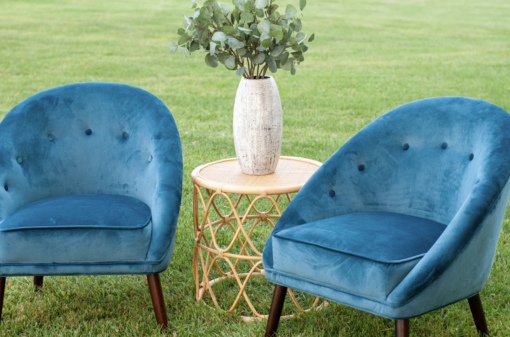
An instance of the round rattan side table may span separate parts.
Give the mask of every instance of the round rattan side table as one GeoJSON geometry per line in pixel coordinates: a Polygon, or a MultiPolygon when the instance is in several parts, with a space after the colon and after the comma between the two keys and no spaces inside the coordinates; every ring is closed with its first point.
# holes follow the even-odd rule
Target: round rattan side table
{"type": "MultiPolygon", "coordinates": [[[[236,158],[217,161],[200,166],[194,169],[191,175],[194,187],[193,198],[193,215],[195,242],[193,261],[193,274],[196,287],[196,301],[205,301],[205,294],[216,308],[233,312],[242,295],[254,316],[239,316],[246,321],[267,318],[267,315],[257,312],[247,291],[246,287],[251,279],[256,276],[263,276],[262,252],[265,241],[281,214],[281,203],[288,204],[291,200],[291,194],[298,192],[305,183],[322,164],[310,159],[291,157],[281,157],[276,170],[273,174],[261,176],[246,175],[242,173],[236,158]],[[228,279],[234,280],[239,290],[227,308],[221,308],[212,285],[228,279]],[[246,266],[243,270],[239,271],[243,262],[246,266]]],[[[309,309],[302,309],[293,292],[289,289],[289,296],[300,311],[307,311],[318,306],[319,298],[315,299],[309,309]]]]}

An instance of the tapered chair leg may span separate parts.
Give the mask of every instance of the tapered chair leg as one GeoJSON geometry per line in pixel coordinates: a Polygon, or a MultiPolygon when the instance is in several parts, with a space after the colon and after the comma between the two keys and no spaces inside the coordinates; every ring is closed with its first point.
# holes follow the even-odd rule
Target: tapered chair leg
{"type": "Polygon", "coordinates": [[[409,337],[409,319],[405,319],[401,320],[395,320],[395,336],[398,337],[409,337]]]}
{"type": "Polygon", "coordinates": [[[146,276],[147,278],[152,300],[153,305],[158,325],[160,325],[163,330],[168,327],[168,323],[161,284],[159,274],[151,274],[146,276]]]}
{"type": "Polygon", "coordinates": [[[287,292],[287,287],[276,285],[274,292],[270,311],[266,330],[265,337],[269,337],[276,333],[281,315],[284,304],[285,297],[287,292]]]}
{"type": "Polygon", "coordinates": [[[34,285],[36,289],[37,290],[38,290],[42,289],[43,285],[43,276],[34,276],[34,285]]]}
{"type": "Polygon", "coordinates": [[[470,298],[468,298],[468,301],[475,324],[478,331],[480,333],[483,335],[488,335],[488,329],[484,313],[480,296],[478,294],[470,298]]]}
{"type": "Polygon", "coordinates": [[[0,277],[0,320],[1,322],[2,315],[3,305],[5,290],[6,281],[6,277],[0,277]]]}

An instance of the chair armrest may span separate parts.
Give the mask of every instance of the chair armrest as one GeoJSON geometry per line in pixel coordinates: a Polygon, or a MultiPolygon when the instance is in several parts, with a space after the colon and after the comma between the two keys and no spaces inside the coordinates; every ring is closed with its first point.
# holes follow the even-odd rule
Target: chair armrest
{"type": "Polygon", "coordinates": [[[166,257],[167,253],[175,238],[180,207],[181,196],[181,192],[180,188],[162,185],[159,185],[153,200],[152,215],[152,226],[153,224],[151,243],[149,251],[147,256],[147,260],[152,261],[160,261],[166,257]]]}
{"type": "Polygon", "coordinates": [[[167,256],[171,251],[174,243],[182,195],[183,170],[182,153],[179,134],[174,124],[166,127],[168,132],[164,146],[159,146],[158,151],[154,153],[155,172],[157,185],[152,197],[151,205],[152,219],[152,235],[150,247],[147,256],[147,260],[153,262],[155,261],[160,262],[166,258],[170,261],[167,256]]]}
{"type": "Polygon", "coordinates": [[[453,298],[443,299],[445,304],[454,302],[481,291],[490,273],[505,212],[510,192],[510,183],[508,178],[503,188],[498,191],[494,186],[484,185],[475,185],[471,194],[440,237],[422,259],[394,289],[387,297],[388,302],[395,304],[402,305],[408,302],[442,276],[449,269],[457,270],[451,282],[453,298]],[[461,279],[463,289],[454,289],[461,279]],[[467,260],[470,266],[462,266],[467,260]]]}

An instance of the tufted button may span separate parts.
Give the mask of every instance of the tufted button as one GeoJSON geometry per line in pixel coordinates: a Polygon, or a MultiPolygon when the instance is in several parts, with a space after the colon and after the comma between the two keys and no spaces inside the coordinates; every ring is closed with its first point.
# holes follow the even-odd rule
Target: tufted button
{"type": "Polygon", "coordinates": [[[409,149],[409,144],[408,143],[404,143],[403,145],[402,143],[402,149],[405,151],[409,149]]]}
{"type": "Polygon", "coordinates": [[[472,152],[469,156],[469,160],[472,161],[474,157],[474,155],[472,152]]]}
{"type": "Polygon", "coordinates": [[[148,161],[151,162],[153,158],[151,154],[150,156],[149,154],[148,161]]]}
{"type": "Polygon", "coordinates": [[[54,136],[53,134],[49,134],[47,137],[47,138],[49,141],[53,141],[55,137],[54,136]]]}
{"type": "Polygon", "coordinates": [[[18,164],[22,164],[23,160],[21,156],[17,157],[16,161],[17,161],[18,164]]]}
{"type": "Polygon", "coordinates": [[[334,190],[330,190],[329,192],[329,196],[332,197],[334,197],[336,193],[335,192],[334,190]]]}
{"type": "Polygon", "coordinates": [[[441,145],[441,147],[443,150],[447,148],[448,146],[449,145],[445,142],[444,141],[441,145]]]}
{"type": "Polygon", "coordinates": [[[9,189],[7,184],[4,184],[4,187],[5,191],[9,191],[7,190],[9,189]]]}
{"type": "Polygon", "coordinates": [[[360,164],[359,166],[358,164],[358,170],[360,171],[364,171],[365,167],[365,165],[364,164],[360,164]]]}
{"type": "Polygon", "coordinates": [[[85,132],[86,135],[91,135],[92,134],[92,130],[90,129],[86,129],[85,132]]]}
{"type": "Polygon", "coordinates": [[[127,132],[123,132],[122,134],[122,138],[125,139],[126,139],[130,136],[129,135],[127,132]]]}

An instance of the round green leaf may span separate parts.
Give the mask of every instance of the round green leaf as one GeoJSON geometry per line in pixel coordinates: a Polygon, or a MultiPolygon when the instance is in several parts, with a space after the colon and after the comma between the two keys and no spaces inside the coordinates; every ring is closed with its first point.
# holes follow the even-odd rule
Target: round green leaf
{"type": "Polygon", "coordinates": [[[297,32],[301,31],[302,27],[302,23],[300,19],[298,19],[300,18],[296,19],[296,23],[294,29],[297,32]]]}
{"type": "Polygon", "coordinates": [[[260,36],[260,41],[266,40],[267,39],[271,39],[271,36],[267,33],[262,33],[260,36]]]}
{"type": "MultiPolygon", "coordinates": [[[[281,19],[278,23],[278,25],[282,27],[283,28],[288,28],[288,21],[285,19],[281,19]]],[[[284,18],[283,16],[282,18],[284,18]]]]}
{"type": "Polygon", "coordinates": [[[253,14],[247,11],[243,11],[241,14],[241,19],[247,23],[253,22],[255,18],[253,14]]]}
{"type": "Polygon", "coordinates": [[[230,54],[226,52],[223,52],[218,55],[218,59],[220,63],[225,64],[226,59],[230,57],[230,54]]]}
{"type": "Polygon", "coordinates": [[[282,27],[278,25],[271,24],[270,27],[270,31],[282,31],[282,27]]]}
{"type": "Polygon", "coordinates": [[[308,41],[309,42],[310,42],[314,41],[314,34],[313,32],[308,41]]]}
{"type": "Polygon", "coordinates": [[[230,47],[230,48],[235,49],[243,48],[244,47],[244,43],[243,42],[238,40],[234,38],[228,38],[228,43],[230,47]]]}
{"type": "Polygon", "coordinates": [[[210,41],[209,45],[210,51],[209,51],[211,56],[214,55],[215,55],[216,43],[215,43],[211,41],[210,41]]]}
{"type": "Polygon", "coordinates": [[[286,63],[288,58],[290,54],[289,52],[285,52],[281,55],[280,59],[282,63],[282,64],[286,63]]]}
{"type": "Polygon", "coordinates": [[[211,18],[213,14],[208,10],[209,9],[205,6],[200,9],[200,14],[198,18],[198,19],[203,20],[207,20],[211,18]]]}
{"type": "Polygon", "coordinates": [[[244,4],[244,10],[248,12],[251,12],[252,10],[252,5],[251,0],[247,1],[244,4]]]}
{"type": "Polygon", "coordinates": [[[271,48],[272,44],[272,40],[270,39],[266,39],[261,42],[261,44],[262,46],[267,49],[271,48]]]}
{"type": "Polygon", "coordinates": [[[271,51],[271,56],[276,57],[277,57],[283,52],[284,48],[284,46],[277,46],[277,48],[276,46],[272,52],[271,51]]]}
{"type": "Polygon", "coordinates": [[[277,71],[277,65],[275,60],[271,59],[269,61],[268,59],[267,65],[268,63],[268,68],[272,73],[276,73],[277,71]]]}
{"type": "Polygon", "coordinates": [[[216,57],[215,56],[211,56],[208,52],[205,57],[205,62],[207,66],[212,67],[214,68],[218,66],[218,61],[216,57]]]}
{"type": "Polygon", "coordinates": [[[278,40],[282,40],[283,38],[283,32],[281,31],[273,31],[268,34],[272,37],[273,37],[278,40]]]}
{"type": "Polygon", "coordinates": [[[198,42],[194,41],[192,41],[190,45],[189,51],[192,52],[196,51],[196,50],[200,49],[200,46],[198,42]]]}
{"type": "Polygon", "coordinates": [[[236,58],[232,56],[231,56],[226,59],[225,64],[226,68],[232,70],[235,68],[236,64],[236,58]]]}
{"type": "Polygon", "coordinates": [[[294,63],[292,61],[291,65],[291,69],[290,72],[291,70],[291,75],[295,75],[296,71],[294,63]]]}
{"type": "Polygon", "coordinates": [[[263,63],[265,59],[265,54],[263,53],[262,53],[255,55],[253,58],[253,62],[257,64],[261,64],[263,63]]]}
{"type": "Polygon", "coordinates": [[[306,34],[305,34],[301,32],[296,35],[296,39],[300,41],[304,40],[306,38],[306,34]]]}
{"type": "Polygon", "coordinates": [[[293,64],[293,62],[291,61],[286,61],[284,64],[282,61],[281,65],[282,64],[281,68],[286,71],[290,71],[293,64]]]}
{"type": "Polygon", "coordinates": [[[237,7],[232,13],[232,14],[235,18],[238,22],[239,21],[241,12],[237,7]]]}
{"type": "Polygon", "coordinates": [[[227,15],[230,11],[229,7],[223,4],[219,5],[221,6],[221,9],[224,15],[227,15]]]}
{"type": "Polygon", "coordinates": [[[256,0],[256,5],[254,6],[258,9],[263,9],[268,6],[269,2],[268,0],[256,0]]]}
{"type": "Polygon", "coordinates": [[[178,44],[173,40],[170,40],[170,51],[171,53],[175,53],[176,52],[178,48],[178,44]]]}
{"type": "Polygon", "coordinates": [[[265,33],[269,34],[270,30],[271,24],[269,20],[262,20],[257,26],[258,31],[262,34],[265,33]]]}
{"type": "Polygon", "coordinates": [[[182,36],[181,36],[177,43],[181,46],[185,44],[190,40],[191,40],[191,37],[189,35],[185,34],[182,36]]]}
{"type": "Polygon", "coordinates": [[[306,4],[306,0],[300,0],[300,9],[301,11],[305,8],[306,4]]]}
{"type": "Polygon", "coordinates": [[[236,75],[237,77],[238,75],[238,77],[243,75],[245,70],[245,67],[241,67],[237,70],[236,75]]]}
{"type": "Polygon", "coordinates": [[[212,40],[218,42],[223,42],[227,40],[227,35],[223,32],[217,31],[219,32],[215,32],[212,37],[212,40]]]}
{"type": "Polygon", "coordinates": [[[288,19],[292,19],[295,15],[297,11],[297,10],[293,5],[289,4],[286,8],[285,14],[288,19]]]}
{"type": "Polygon", "coordinates": [[[237,29],[231,26],[227,25],[226,24],[223,28],[223,29],[226,34],[235,35],[238,33],[237,29]]]}

